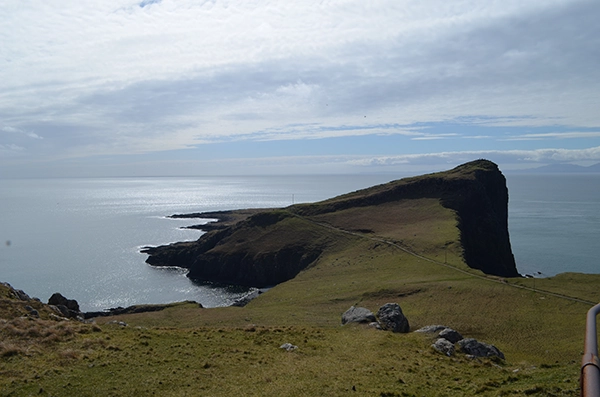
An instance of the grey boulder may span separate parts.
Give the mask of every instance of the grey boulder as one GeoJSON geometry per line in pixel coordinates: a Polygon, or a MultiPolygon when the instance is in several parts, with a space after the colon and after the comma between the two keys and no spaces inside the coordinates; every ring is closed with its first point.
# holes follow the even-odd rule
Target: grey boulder
{"type": "Polygon", "coordinates": [[[436,340],[436,341],[432,346],[433,349],[443,354],[448,356],[452,356],[454,354],[455,350],[454,344],[446,339],[442,338],[440,338],[436,340]]]}
{"type": "Polygon", "coordinates": [[[377,315],[380,324],[383,330],[390,330],[397,333],[408,333],[410,329],[408,319],[404,315],[400,307],[397,303],[387,303],[378,310],[377,315]]]}
{"type": "Polygon", "coordinates": [[[413,332],[421,333],[434,334],[436,334],[443,330],[447,328],[449,328],[443,325],[429,325],[421,328],[413,332]]]}
{"type": "Polygon", "coordinates": [[[439,338],[442,338],[454,344],[463,339],[463,336],[457,331],[451,328],[445,328],[438,334],[439,338]]]}
{"type": "Polygon", "coordinates": [[[353,323],[351,322],[358,323],[371,323],[376,321],[375,315],[369,310],[365,308],[352,306],[342,315],[342,324],[353,323]]]}
{"type": "Polygon", "coordinates": [[[499,349],[492,345],[480,342],[472,338],[467,338],[459,341],[458,344],[463,352],[470,355],[477,357],[491,357],[496,356],[502,359],[506,359],[504,355],[499,349]]]}

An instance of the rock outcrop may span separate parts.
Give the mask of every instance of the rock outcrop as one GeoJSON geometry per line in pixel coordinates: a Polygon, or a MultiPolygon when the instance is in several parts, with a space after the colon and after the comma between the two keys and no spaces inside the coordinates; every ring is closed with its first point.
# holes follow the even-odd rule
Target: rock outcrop
{"type": "Polygon", "coordinates": [[[457,331],[451,328],[446,328],[443,330],[438,334],[439,338],[445,339],[446,340],[454,344],[458,342],[463,339],[463,336],[457,331]]]}
{"type": "Polygon", "coordinates": [[[493,357],[495,356],[505,360],[504,354],[496,347],[486,343],[480,342],[472,338],[465,338],[458,342],[458,344],[463,352],[467,354],[471,355],[475,357],[493,357]]]}
{"type": "Polygon", "coordinates": [[[73,299],[69,299],[65,297],[59,293],[55,293],[48,299],[48,305],[57,308],[57,313],[59,313],[65,317],[70,318],[77,318],[82,316],[79,306],[78,302],[73,299]]]}
{"type": "Polygon", "coordinates": [[[352,307],[342,314],[342,325],[349,323],[372,323],[377,321],[375,315],[369,310],[365,308],[352,306],[352,307]]]}
{"type": "Polygon", "coordinates": [[[253,215],[225,229],[208,232],[195,242],[177,243],[161,247],[147,248],[141,251],[150,255],[146,262],[152,265],[165,266],[175,266],[189,269],[188,277],[192,279],[263,288],[272,286],[292,278],[316,260],[331,240],[330,236],[323,231],[318,231],[315,226],[289,212],[280,210],[272,210],[253,215]]]}
{"type": "Polygon", "coordinates": [[[481,159],[458,166],[452,170],[399,180],[326,201],[328,205],[313,204],[303,206],[298,213],[306,216],[314,215],[356,207],[374,206],[404,199],[431,198],[439,199],[442,205],[456,212],[465,262],[469,267],[480,270],[488,274],[506,277],[519,277],[510,243],[508,227],[508,191],[505,177],[494,162],[481,159]]]}
{"type": "MultiPolygon", "coordinates": [[[[298,205],[276,210],[244,210],[235,222],[223,227],[213,224],[210,231],[194,242],[177,243],[159,247],[147,247],[142,252],[149,254],[147,263],[158,266],[175,266],[189,269],[188,277],[199,280],[258,287],[272,286],[292,278],[315,262],[326,249],[334,243],[331,228],[328,232],[311,221],[311,217],[343,210],[377,206],[403,200],[425,198],[435,198],[445,207],[455,211],[459,229],[462,254],[467,265],[493,275],[508,277],[519,277],[511,249],[508,231],[508,192],[505,179],[495,163],[485,160],[477,160],[448,171],[399,180],[317,203],[298,205]]],[[[233,216],[229,211],[227,218],[230,223],[233,216]]]]}
{"type": "Polygon", "coordinates": [[[432,344],[432,348],[437,351],[443,354],[448,356],[452,356],[455,352],[455,348],[454,343],[451,342],[446,339],[442,338],[439,338],[432,344]]]}
{"type": "Polygon", "coordinates": [[[408,333],[410,329],[409,323],[400,306],[396,303],[387,303],[380,307],[376,316],[370,310],[363,307],[359,307],[351,306],[347,311],[342,314],[342,325],[350,323],[355,323],[368,324],[368,326],[378,329],[400,333],[408,333]]]}
{"type": "Polygon", "coordinates": [[[504,354],[495,346],[485,343],[472,338],[465,338],[457,331],[451,328],[441,325],[431,325],[420,328],[414,332],[437,335],[437,340],[430,346],[435,350],[448,356],[452,356],[456,350],[455,345],[457,343],[462,352],[473,357],[497,357],[505,360],[504,354]]]}
{"type": "Polygon", "coordinates": [[[388,303],[379,308],[377,313],[377,317],[380,325],[383,330],[390,330],[397,333],[405,333],[409,332],[410,328],[408,320],[404,315],[400,307],[397,303],[388,303]]]}

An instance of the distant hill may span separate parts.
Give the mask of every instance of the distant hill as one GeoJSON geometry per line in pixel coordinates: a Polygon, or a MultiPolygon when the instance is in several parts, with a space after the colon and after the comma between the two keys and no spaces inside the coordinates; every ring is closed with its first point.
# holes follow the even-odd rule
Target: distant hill
{"type": "Polygon", "coordinates": [[[571,164],[552,164],[536,168],[524,170],[512,171],[515,173],[530,173],[551,174],[553,173],[558,174],[567,173],[565,174],[576,173],[583,173],[587,174],[596,173],[600,173],[600,163],[589,166],[582,166],[571,164]]]}

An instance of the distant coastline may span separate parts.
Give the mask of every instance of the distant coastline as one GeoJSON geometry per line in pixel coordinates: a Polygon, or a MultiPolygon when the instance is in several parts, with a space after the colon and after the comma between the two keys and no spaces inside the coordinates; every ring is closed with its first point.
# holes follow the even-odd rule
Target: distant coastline
{"type": "Polygon", "coordinates": [[[595,164],[590,166],[581,166],[572,164],[563,164],[551,164],[544,166],[533,168],[508,171],[503,172],[508,175],[513,174],[600,174],[600,163],[595,164]]]}

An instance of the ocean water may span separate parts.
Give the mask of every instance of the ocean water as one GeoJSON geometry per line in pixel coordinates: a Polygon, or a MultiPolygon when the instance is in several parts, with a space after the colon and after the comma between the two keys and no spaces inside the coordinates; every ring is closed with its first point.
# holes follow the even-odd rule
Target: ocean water
{"type": "Polygon", "coordinates": [[[509,229],[512,247],[519,273],[545,277],[565,272],[600,273],[600,174],[515,175],[507,176],[507,185],[509,189],[509,229]]]}
{"type": "Polygon", "coordinates": [[[198,220],[165,218],[172,214],[246,208],[284,207],[293,203],[316,201],[393,179],[385,176],[352,177],[339,176],[294,177],[150,178],[0,180],[0,280],[45,301],[56,291],[78,301],[82,310],[91,311],[143,303],[165,303],[192,299],[208,307],[228,305],[247,291],[238,289],[196,284],[189,280],[182,269],[151,267],[145,263],[146,255],[138,253],[141,247],[197,239],[202,233],[196,230],[182,230],[181,226],[202,223],[198,220]]]}
{"type": "MultiPolygon", "coordinates": [[[[293,203],[317,201],[398,178],[390,175],[347,176],[149,178],[125,178],[0,180],[0,279],[45,301],[56,291],[77,300],[84,311],[146,303],[163,303],[185,300],[197,301],[208,307],[227,305],[246,292],[241,289],[197,284],[189,280],[181,269],[151,267],[145,263],[146,255],[138,253],[142,246],[197,239],[201,232],[180,227],[201,222],[197,220],[165,218],[170,214],[246,208],[284,207],[293,203]]],[[[567,271],[599,273],[596,250],[600,235],[600,175],[564,176],[545,176],[507,175],[510,196],[509,223],[512,245],[520,272],[544,277],[567,271]]]]}

